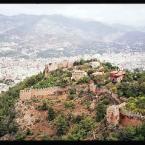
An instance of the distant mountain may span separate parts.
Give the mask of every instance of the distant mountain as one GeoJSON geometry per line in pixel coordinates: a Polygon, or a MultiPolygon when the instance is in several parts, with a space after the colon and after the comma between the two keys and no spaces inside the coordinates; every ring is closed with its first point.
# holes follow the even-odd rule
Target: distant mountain
{"type": "Polygon", "coordinates": [[[137,31],[130,31],[132,32],[128,32],[121,36],[117,41],[124,43],[134,44],[135,43],[144,43],[145,41],[145,32],[137,31]]]}
{"type": "Polygon", "coordinates": [[[117,23],[111,25],[110,26],[119,30],[123,32],[127,32],[132,31],[139,30],[139,28],[131,26],[121,24],[117,23]]]}
{"type": "MultiPolygon", "coordinates": [[[[21,14],[23,15],[9,16],[0,15],[0,47],[1,45],[0,52],[0,56],[35,57],[54,57],[78,55],[84,53],[102,53],[107,51],[108,47],[112,46],[111,47],[113,51],[118,51],[116,46],[117,46],[116,42],[127,42],[128,40],[136,37],[135,35],[130,37],[129,32],[133,31],[134,28],[130,28],[126,26],[122,25],[113,25],[111,26],[100,22],[94,21],[90,21],[67,17],[60,15],[25,15],[21,14]],[[4,49],[2,43],[9,43],[7,51],[3,51],[4,49]],[[11,43],[15,43],[17,46],[11,46],[11,43]],[[129,37],[131,38],[127,38],[127,34],[129,37]]],[[[143,37],[144,33],[141,37],[143,37]]]]}

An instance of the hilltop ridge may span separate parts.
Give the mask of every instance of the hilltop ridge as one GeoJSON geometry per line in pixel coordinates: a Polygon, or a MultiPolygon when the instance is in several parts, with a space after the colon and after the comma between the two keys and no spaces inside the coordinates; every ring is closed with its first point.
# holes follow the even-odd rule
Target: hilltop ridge
{"type": "MultiPolygon", "coordinates": [[[[112,135],[115,131],[118,135],[116,137],[119,141],[119,134],[125,126],[131,125],[135,125],[131,122],[135,119],[127,116],[123,119],[120,110],[117,111],[117,106],[126,101],[126,110],[131,111],[136,111],[136,106],[133,110],[131,103],[135,101],[130,99],[130,97],[136,97],[140,95],[136,94],[129,94],[134,93],[126,89],[124,83],[130,83],[127,89],[132,89],[131,87],[132,82],[139,82],[142,88],[137,93],[142,93],[142,99],[137,100],[144,100],[143,84],[142,80],[145,75],[144,72],[138,72],[138,70],[132,73],[127,70],[120,70],[119,68],[108,63],[103,63],[96,59],[86,60],[80,59],[82,60],[73,62],[73,64],[66,60],[62,62],[49,64],[45,66],[44,72],[42,72],[37,75],[27,79],[17,85],[2,93],[0,98],[1,102],[1,109],[0,111],[3,117],[0,121],[1,121],[0,131],[1,139],[22,140],[107,140],[112,140],[112,135]],[[111,119],[111,116],[116,118],[116,114],[121,121],[118,125],[118,120],[111,119]],[[113,108],[109,111],[106,110],[109,106],[113,108]],[[140,78],[139,80],[135,77],[137,74],[140,78]],[[129,122],[125,123],[127,118],[129,122]],[[112,109],[113,114],[110,113],[112,109]],[[8,125],[4,123],[9,122],[8,125]]],[[[144,112],[143,106],[139,106],[138,112],[144,112]]],[[[139,122],[138,124],[134,124],[139,126],[143,123],[139,122]]],[[[141,105],[140,101],[137,103],[141,105]]]]}

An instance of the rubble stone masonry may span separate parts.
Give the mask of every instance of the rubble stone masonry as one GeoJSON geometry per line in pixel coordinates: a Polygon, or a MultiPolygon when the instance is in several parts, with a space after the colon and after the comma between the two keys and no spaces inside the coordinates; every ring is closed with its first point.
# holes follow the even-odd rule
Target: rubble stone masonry
{"type": "Polygon", "coordinates": [[[122,108],[125,106],[125,103],[123,103],[119,105],[114,105],[110,106],[107,108],[107,112],[106,116],[108,124],[111,124],[116,126],[117,125],[124,127],[129,126],[136,126],[141,125],[144,121],[145,123],[145,116],[140,115],[142,114],[136,113],[136,114],[132,112],[128,111],[122,108]]]}
{"type": "MultiPolygon", "coordinates": [[[[56,87],[52,87],[48,88],[36,89],[29,89],[21,90],[20,93],[20,99],[23,100],[30,99],[31,97],[40,96],[49,96],[53,95],[59,91],[62,91],[62,88],[56,87]]],[[[63,91],[66,91],[64,88],[63,91]]]]}

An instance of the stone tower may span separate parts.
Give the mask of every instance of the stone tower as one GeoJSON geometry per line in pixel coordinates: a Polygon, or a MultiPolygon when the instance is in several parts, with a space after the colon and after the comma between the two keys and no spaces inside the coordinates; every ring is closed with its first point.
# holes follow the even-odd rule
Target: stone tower
{"type": "Polygon", "coordinates": [[[47,78],[48,77],[49,69],[48,65],[45,65],[44,74],[45,78],[47,78]]]}
{"type": "Polygon", "coordinates": [[[108,124],[113,125],[115,126],[119,124],[120,116],[119,110],[119,106],[117,105],[111,105],[113,106],[109,106],[107,109],[107,110],[106,116],[108,124]]]}

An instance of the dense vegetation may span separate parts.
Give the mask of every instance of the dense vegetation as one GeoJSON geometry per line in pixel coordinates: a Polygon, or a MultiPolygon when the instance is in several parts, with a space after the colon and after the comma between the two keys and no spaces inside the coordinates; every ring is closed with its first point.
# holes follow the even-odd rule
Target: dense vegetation
{"type": "Polygon", "coordinates": [[[145,139],[145,124],[142,125],[138,127],[127,127],[123,129],[117,131],[116,129],[116,133],[112,133],[111,136],[106,140],[113,140],[128,141],[144,141],[145,139]]]}
{"type": "Polygon", "coordinates": [[[133,72],[127,71],[125,77],[122,82],[118,85],[117,89],[118,91],[118,95],[128,97],[126,98],[133,97],[137,97],[141,95],[145,95],[145,71],[140,71],[136,70],[133,72]]]}
{"type": "Polygon", "coordinates": [[[109,100],[105,98],[105,99],[102,100],[97,104],[96,109],[96,121],[99,122],[103,119],[104,119],[104,118],[106,114],[107,105],[109,105],[109,100]]]}
{"type": "Polygon", "coordinates": [[[26,79],[22,82],[21,82],[8,90],[7,92],[4,92],[0,94],[0,136],[2,136],[8,133],[10,134],[12,133],[16,133],[17,131],[17,126],[15,122],[12,120],[15,118],[15,114],[14,105],[16,102],[19,96],[20,89],[21,91],[22,89],[30,87],[39,81],[43,78],[43,73],[41,73],[39,74],[26,79]]]}
{"type": "Polygon", "coordinates": [[[33,88],[45,88],[49,87],[58,86],[64,87],[71,84],[71,79],[70,81],[71,73],[69,71],[65,71],[61,70],[58,69],[58,70],[51,72],[49,76],[47,77],[49,78],[44,78],[42,79],[34,85],[33,84],[33,88]]]}
{"type": "Polygon", "coordinates": [[[143,115],[145,115],[145,96],[141,96],[139,97],[135,97],[137,98],[130,97],[127,103],[126,108],[126,109],[136,113],[138,112],[142,114],[143,115]]]}

